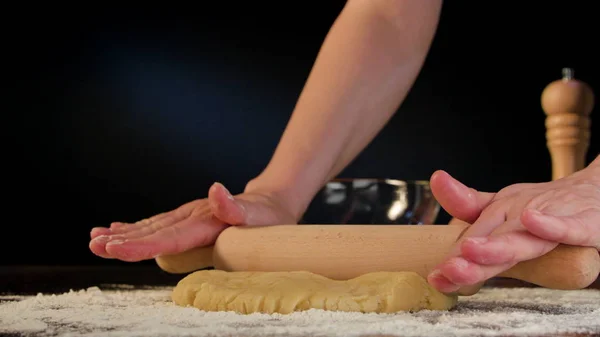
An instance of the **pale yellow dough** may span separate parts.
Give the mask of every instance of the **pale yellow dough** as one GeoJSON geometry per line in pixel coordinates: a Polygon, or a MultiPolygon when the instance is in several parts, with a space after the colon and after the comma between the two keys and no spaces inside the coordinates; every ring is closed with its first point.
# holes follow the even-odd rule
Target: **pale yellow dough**
{"type": "Polygon", "coordinates": [[[301,271],[293,272],[229,272],[218,270],[201,270],[188,275],[177,284],[172,293],[174,303],[181,306],[192,306],[205,311],[233,311],[241,314],[262,313],[279,313],[283,314],[312,309],[336,311],[372,313],[390,313],[404,311],[435,310],[449,310],[457,304],[457,297],[440,293],[428,284],[424,278],[414,272],[377,272],[366,274],[350,280],[343,281],[330,279],[313,273],[301,271]]]}

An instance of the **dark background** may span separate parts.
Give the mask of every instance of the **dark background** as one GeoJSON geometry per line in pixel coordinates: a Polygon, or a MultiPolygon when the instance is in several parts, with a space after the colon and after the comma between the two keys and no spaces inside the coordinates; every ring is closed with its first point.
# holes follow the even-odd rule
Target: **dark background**
{"type": "MultiPolygon", "coordinates": [[[[3,127],[6,138],[4,231],[1,264],[126,264],[94,256],[88,249],[89,229],[116,221],[136,221],[204,196],[214,180],[224,182],[235,194],[241,191],[248,180],[260,172],[269,159],[281,135],[322,42],[345,1],[233,2],[216,5],[212,2],[197,2],[185,8],[163,3],[157,9],[147,3],[133,10],[118,8],[73,8],[14,13],[5,45],[6,101],[3,127]]],[[[600,87],[597,45],[598,19],[592,2],[527,2],[532,8],[523,7],[523,2],[447,1],[444,6],[440,25],[426,64],[407,100],[380,134],[340,176],[345,177],[385,177],[401,179],[428,179],[433,170],[444,169],[475,188],[492,192],[516,182],[536,182],[550,180],[551,166],[545,143],[544,115],[539,100],[544,86],[561,77],[561,67],[574,67],[576,77],[596,88],[600,87]]],[[[594,122],[588,160],[600,151],[596,137],[600,130],[594,122]]],[[[439,221],[448,221],[448,215],[442,212],[439,221]]]]}

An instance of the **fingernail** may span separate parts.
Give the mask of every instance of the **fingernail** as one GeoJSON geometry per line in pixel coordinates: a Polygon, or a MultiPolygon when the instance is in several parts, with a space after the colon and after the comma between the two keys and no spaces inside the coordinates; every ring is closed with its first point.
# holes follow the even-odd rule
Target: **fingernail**
{"type": "Polygon", "coordinates": [[[428,282],[434,286],[437,290],[448,294],[457,291],[459,288],[459,286],[453,283],[446,277],[442,274],[441,270],[436,269],[431,272],[428,277],[428,282]]]}
{"type": "Polygon", "coordinates": [[[225,186],[221,184],[221,186],[223,189],[225,193],[227,198],[231,200],[235,200],[234,199],[232,195],[229,191],[225,186]]]}
{"type": "Polygon", "coordinates": [[[110,236],[106,235],[100,235],[93,239],[93,241],[101,243],[105,243],[109,241],[110,240],[110,236]]]}
{"type": "Polygon", "coordinates": [[[465,241],[468,242],[476,244],[484,244],[488,242],[488,238],[484,237],[468,237],[470,238],[466,238],[465,241]]]}
{"type": "Polygon", "coordinates": [[[428,278],[438,278],[441,274],[442,276],[442,274],[441,270],[437,269],[436,269],[432,271],[431,271],[428,276],[428,278]]]}
{"type": "Polygon", "coordinates": [[[459,269],[464,269],[468,267],[469,263],[468,261],[463,258],[459,257],[456,257],[452,259],[448,262],[456,266],[459,269]]]}
{"type": "Polygon", "coordinates": [[[214,187],[220,186],[220,188],[222,188],[225,193],[226,197],[231,200],[235,200],[234,199],[232,195],[226,187],[222,184],[218,182],[215,182],[211,188],[216,188],[214,187]]]}

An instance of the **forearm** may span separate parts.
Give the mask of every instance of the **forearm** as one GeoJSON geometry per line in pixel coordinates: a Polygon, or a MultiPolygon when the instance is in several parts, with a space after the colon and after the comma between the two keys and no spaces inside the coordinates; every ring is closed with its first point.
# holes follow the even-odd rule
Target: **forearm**
{"type": "Polygon", "coordinates": [[[263,172],[247,185],[247,191],[264,189],[278,192],[297,216],[301,215],[316,193],[326,181],[334,177],[355,158],[382,128],[397,109],[409,91],[421,68],[435,33],[441,2],[434,1],[392,0],[387,3],[372,0],[368,1],[350,1],[335,22],[325,40],[286,128],[271,160],[263,172]],[[387,6],[395,6],[398,15],[390,15],[387,6]]]}

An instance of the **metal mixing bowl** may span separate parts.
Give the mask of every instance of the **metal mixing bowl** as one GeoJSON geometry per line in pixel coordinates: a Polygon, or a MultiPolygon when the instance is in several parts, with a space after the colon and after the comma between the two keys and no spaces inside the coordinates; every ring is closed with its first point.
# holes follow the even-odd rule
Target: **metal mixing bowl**
{"type": "Polygon", "coordinates": [[[301,224],[433,224],[439,213],[441,207],[434,197],[428,181],[408,181],[389,179],[378,179],[356,178],[354,179],[336,179],[329,182],[319,191],[308,208],[301,221],[301,224]]]}

